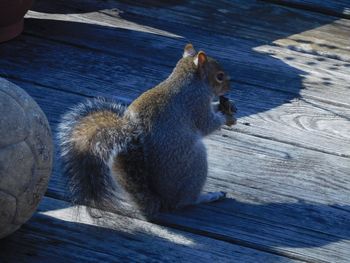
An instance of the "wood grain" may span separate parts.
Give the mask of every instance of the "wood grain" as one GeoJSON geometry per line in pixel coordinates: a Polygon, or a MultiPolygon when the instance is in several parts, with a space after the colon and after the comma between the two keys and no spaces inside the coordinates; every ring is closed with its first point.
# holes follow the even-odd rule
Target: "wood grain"
{"type": "MultiPolygon", "coordinates": [[[[274,20],[269,23],[267,19],[265,25],[251,19],[247,22],[247,17],[251,17],[250,13],[258,13],[264,18],[271,17],[271,8],[254,2],[245,10],[241,10],[238,5],[232,6],[233,16],[240,19],[229,19],[231,16],[217,12],[218,19],[223,19],[231,32],[226,32],[215,23],[208,24],[208,29],[203,30],[200,26],[207,17],[200,12],[204,9],[197,6],[192,7],[173,7],[181,10],[162,9],[163,17],[156,20],[152,19],[158,16],[160,10],[129,6],[127,10],[119,9],[105,10],[101,13],[95,13],[65,15],[67,22],[57,21],[57,15],[29,14],[29,17],[50,18],[54,21],[43,21],[43,25],[35,27],[35,31],[28,29],[31,33],[95,49],[103,46],[104,50],[115,54],[122,51],[124,57],[130,48],[130,38],[138,38],[132,41],[133,50],[132,55],[137,54],[137,58],[145,57],[146,61],[159,62],[156,58],[168,57],[164,62],[170,67],[175,63],[177,58],[176,54],[181,54],[181,48],[187,40],[175,38],[154,37],[150,40],[149,34],[155,34],[154,30],[161,28],[165,32],[182,36],[192,40],[200,47],[205,49],[223,62],[235,81],[244,81],[254,85],[281,90],[303,95],[311,90],[313,96],[320,97],[349,104],[347,100],[342,99],[336,92],[348,92],[344,81],[349,70],[349,49],[346,44],[349,37],[349,22],[337,22],[327,17],[323,18],[303,12],[293,14],[294,10],[277,9],[276,14],[279,24],[274,20]],[[124,28],[135,19],[140,23],[147,25],[153,21],[152,26],[148,33],[141,33],[136,30],[129,32],[117,28],[124,28]],[[108,29],[102,39],[95,38],[96,30],[91,24],[102,24],[108,29]],[[288,27],[289,19],[296,16],[300,22],[292,27],[288,27]],[[203,17],[200,21],[195,20],[192,8],[203,17]],[[324,69],[322,78],[314,70],[315,66],[324,69]],[[88,41],[82,39],[80,33],[78,40],[75,32],[80,29],[88,41]],[[341,72],[341,77],[335,76],[333,81],[333,72],[341,72]],[[267,45],[270,51],[258,48],[267,45]],[[311,56],[301,55],[300,51],[311,54],[311,56]],[[211,43],[210,37],[217,39],[216,43],[211,43]],[[181,11],[187,20],[182,17],[177,19],[181,11]],[[195,38],[186,36],[190,31],[195,38]],[[336,39],[330,32],[336,32],[336,39]],[[320,88],[325,90],[321,93],[318,92],[320,88]],[[171,25],[165,21],[174,21],[171,25]],[[211,30],[210,36],[205,30],[211,30]],[[142,43],[149,43],[148,48],[142,43]],[[47,23],[49,29],[44,29],[47,23]],[[338,45],[333,43],[339,41],[338,45]]],[[[73,1],[67,5],[76,6],[83,8],[73,1]]],[[[139,24],[139,31],[145,25],[139,24]]],[[[110,6],[117,6],[114,1],[110,6]]],[[[41,21],[30,21],[37,24],[41,21]]],[[[104,3],[100,8],[106,7],[104,3]]]]}
{"type": "MultiPolygon", "coordinates": [[[[172,37],[183,37],[193,41],[201,38],[209,32],[211,36],[218,38],[217,45],[226,44],[218,41],[222,37],[230,37],[254,41],[255,45],[267,44],[279,39],[289,38],[291,36],[300,37],[294,46],[305,52],[319,53],[322,57],[328,54],[332,58],[344,59],[349,57],[344,50],[348,50],[349,26],[350,20],[340,19],[286,7],[273,5],[252,0],[246,1],[244,6],[238,1],[217,1],[214,6],[211,1],[188,1],[184,4],[165,6],[134,5],[130,2],[126,4],[114,1],[107,1],[101,2],[97,5],[92,1],[87,1],[82,4],[78,1],[58,1],[50,2],[38,0],[35,7],[48,12],[55,10],[54,14],[49,14],[33,12],[29,12],[27,17],[45,19],[61,20],[106,26],[110,28],[126,28],[130,30],[146,32],[172,37]],[[94,12],[89,12],[89,4],[95,6],[94,12]],[[221,23],[212,23],[212,21],[221,21],[221,23]],[[56,14],[58,9],[63,14],[56,14]],[[292,18],[293,26],[289,25],[292,18]],[[209,16],[208,9],[212,10],[209,16]],[[77,15],[77,9],[81,10],[77,15]],[[336,33],[337,39],[333,37],[336,33]],[[157,15],[162,12],[162,16],[157,15]],[[203,23],[207,23],[205,28],[203,23]]],[[[44,37],[50,37],[47,33],[44,37]]]]}
{"type": "Polygon", "coordinates": [[[45,197],[41,203],[38,211],[29,222],[13,235],[0,242],[1,251],[0,258],[1,262],[82,262],[194,262],[199,261],[209,262],[232,262],[238,259],[244,262],[301,262],[288,259],[275,255],[255,250],[181,231],[156,225],[142,221],[112,214],[113,220],[112,225],[102,227],[93,222],[83,211],[76,217],[74,208],[70,207],[68,203],[45,197]]]}
{"type": "Polygon", "coordinates": [[[318,0],[265,0],[263,1],[289,6],[294,8],[298,8],[315,12],[317,12],[329,15],[347,18],[350,18],[350,6],[349,1],[345,0],[326,1],[318,0]]]}
{"type": "MultiPolygon", "coordinates": [[[[39,42],[37,38],[25,37],[26,41],[19,41],[14,45],[5,45],[1,47],[6,59],[0,61],[2,75],[18,78],[56,89],[60,89],[88,96],[112,96],[125,101],[130,101],[134,99],[144,91],[160,82],[171,72],[171,68],[160,64],[150,63],[145,67],[146,60],[142,63],[135,63],[136,58],[132,59],[121,55],[117,57],[91,50],[81,49],[68,45],[46,41],[39,42]],[[35,53],[36,59],[31,60],[35,53]]],[[[234,83],[230,97],[236,102],[239,111],[240,123],[250,123],[250,126],[237,127],[243,132],[305,147],[343,156],[349,156],[350,150],[348,146],[350,133],[349,128],[349,108],[338,100],[349,101],[349,97],[345,96],[349,91],[344,91],[346,83],[340,79],[347,73],[343,71],[336,83],[331,83],[330,88],[321,88],[316,84],[309,84],[305,81],[304,85],[310,87],[309,91],[302,89],[302,96],[291,93],[277,91],[254,85],[248,85],[244,83],[234,83]],[[327,102],[321,102],[308,95],[311,90],[319,97],[323,97],[327,102]],[[332,96],[336,98],[334,103],[329,102],[332,96]]],[[[326,75],[321,69],[314,72],[324,79],[326,75]]],[[[280,79],[285,80],[291,72],[277,72],[285,75],[280,79]]],[[[294,84],[290,82],[289,88],[293,89],[294,84]]],[[[179,57],[182,49],[178,49],[179,57]]],[[[337,73],[333,73],[334,79],[337,73]]],[[[247,69],[250,64],[246,64],[247,69]]]]}
{"type": "Polygon", "coordinates": [[[81,219],[73,218],[67,201],[66,189],[57,154],[53,175],[45,198],[38,214],[15,235],[0,243],[0,262],[45,262],[80,261],[95,262],[132,261],[171,262],[175,261],[264,262],[348,262],[350,255],[350,157],[350,102],[349,98],[350,62],[350,21],[337,11],[337,18],[324,11],[328,8],[338,8],[345,2],[335,1],[332,6],[315,0],[320,8],[305,8],[312,0],[296,0],[293,8],[285,1],[279,5],[258,1],[174,1],[161,2],[150,0],[139,2],[126,0],[120,1],[69,1],[37,0],[34,10],[27,14],[25,34],[11,42],[0,44],[0,75],[17,84],[33,96],[47,115],[54,133],[61,114],[87,97],[100,96],[113,97],[127,103],[168,76],[182,52],[182,47],[189,41],[221,62],[234,79],[231,99],[235,100],[239,110],[239,124],[231,129],[225,127],[205,140],[209,157],[209,176],[205,191],[226,191],[228,198],[224,201],[185,209],[172,214],[163,214],[153,223],[114,214],[104,226],[98,226],[83,215],[81,219]]]}
{"type": "MultiPolygon", "coordinates": [[[[159,223],[218,239],[272,253],[311,262],[331,261],[336,253],[338,262],[346,262],[350,248],[349,238],[350,210],[349,206],[350,186],[348,175],[350,159],[336,156],[268,140],[228,130],[223,130],[206,139],[209,156],[210,175],[205,191],[227,191],[229,199],[223,202],[186,210],[174,215],[167,215],[161,219],[159,223]],[[207,218],[211,218],[209,224],[207,218]]],[[[35,98],[47,114],[54,131],[60,114],[83,98],[77,95],[67,96],[65,92],[36,88],[27,84],[20,85],[35,98]],[[47,100],[55,97],[55,101],[47,100]]],[[[66,199],[66,191],[59,165],[59,157],[55,162],[54,173],[49,186],[48,195],[57,198],[66,199]]]]}

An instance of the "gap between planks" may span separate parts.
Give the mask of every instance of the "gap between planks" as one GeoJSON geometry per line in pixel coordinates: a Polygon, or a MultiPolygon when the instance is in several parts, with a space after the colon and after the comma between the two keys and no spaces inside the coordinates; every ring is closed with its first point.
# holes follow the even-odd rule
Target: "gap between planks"
{"type": "Polygon", "coordinates": [[[301,261],[309,263],[329,263],[328,261],[320,260],[321,259],[314,260],[306,259],[305,257],[279,250],[274,249],[269,247],[238,239],[236,239],[215,233],[199,229],[193,228],[178,224],[172,222],[170,223],[166,221],[159,220],[154,222],[158,223],[156,224],[163,226],[186,232],[203,236],[235,245],[253,249],[263,252],[269,253],[275,255],[288,258],[294,260],[301,261]]]}
{"type": "MultiPolygon", "coordinates": [[[[348,19],[350,19],[350,13],[346,12],[338,12],[330,8],[324,7],[323,7],[321,2],[319,6],[317,3],[313,5],[305,3],[302,3],[302,1],[284,0],[260,0],[265,2],[288,7],[307,11],[326,15],[331,16],[348,19]]],[[[320,2],[323,0],[319,0],[321,1],[316,1],[316,2],[320,2]]],[[[349,3],[349,7],[350,9],[350,5],[349,3]]]]}

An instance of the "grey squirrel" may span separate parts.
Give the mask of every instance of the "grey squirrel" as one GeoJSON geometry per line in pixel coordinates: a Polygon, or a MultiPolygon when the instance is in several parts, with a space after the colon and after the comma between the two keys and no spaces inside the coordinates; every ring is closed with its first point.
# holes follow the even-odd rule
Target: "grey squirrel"
{"type": "Polygon", "coordinates": [[[225,192],[216,192],[201,194],[207,175],[207,153],[202,138],[216,130],[224,124],[231,125],[235,124],[234,114],[235,108],[223,95],[230,90],[230,80],[218,62],[201,51],[197,53],[191,44],[186,44],[182,57],[168,78],[155,87],[145,92],[127,107],[112,101],[100,98],[89,100],[77,106],[64,115],[59,126],[59,136],[64,172],[68,179],[73,202],[102,210],[113,210],[117,206],[115,193],[117,184],[127,192],[138,209],[147,218],[151,218],[161,211],[169,211],[190,205],[218,200],[225,197],[225,192]],[[220,96],[220,105],[213,103],[213,98],[220,96]]]}

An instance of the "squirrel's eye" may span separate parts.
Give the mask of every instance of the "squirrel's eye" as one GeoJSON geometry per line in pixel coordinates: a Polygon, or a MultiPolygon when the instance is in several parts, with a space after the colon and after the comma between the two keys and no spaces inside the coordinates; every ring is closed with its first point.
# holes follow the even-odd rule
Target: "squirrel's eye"
{"type": "Polygon", "coordinates": [[[223,82],[224,80],[225,75],[224,74],[223,72],[219,72],[218,74],[217,72],[216,79],[218,82],[223,82]]]}

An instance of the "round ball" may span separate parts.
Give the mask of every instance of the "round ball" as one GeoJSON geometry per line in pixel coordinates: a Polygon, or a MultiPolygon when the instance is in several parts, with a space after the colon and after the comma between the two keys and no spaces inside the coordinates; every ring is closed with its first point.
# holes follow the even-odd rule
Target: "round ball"
{"type": "Polygon", "coordinates": [[[36,103],[25,91],[13,84],[0,78],[0,189],[0,238],[4,237],[17,229],[30,218],[36,209],[38,204],[45,192],[47,187],[52,168],[53,146],[51,133],[49,125],[45,115],[36,103]]]}

